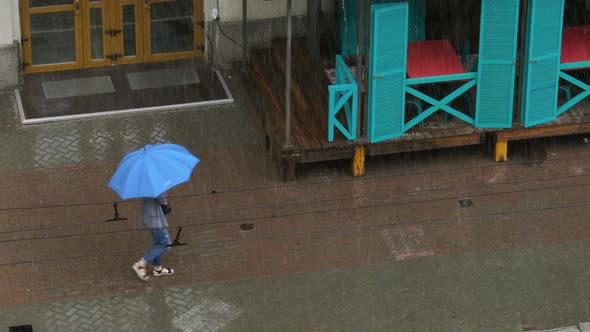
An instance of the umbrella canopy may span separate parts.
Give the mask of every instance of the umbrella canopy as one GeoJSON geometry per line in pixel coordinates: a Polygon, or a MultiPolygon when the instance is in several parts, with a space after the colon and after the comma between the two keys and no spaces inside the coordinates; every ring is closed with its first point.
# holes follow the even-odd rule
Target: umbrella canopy
{"type": "Polygon", "coordinates": [[[199,159],[193,155],[185,148],[179,145],[173,144],[162,144],[160,145],[147,145],[141,149],[130,153],[121,161],[115,173],[109,183],[109,187],[116,191],[122,199],[153,197],[157,197],[162,193],[175,186],[189,180],[191,173],[195,166],[199,163],[199,159]]]}

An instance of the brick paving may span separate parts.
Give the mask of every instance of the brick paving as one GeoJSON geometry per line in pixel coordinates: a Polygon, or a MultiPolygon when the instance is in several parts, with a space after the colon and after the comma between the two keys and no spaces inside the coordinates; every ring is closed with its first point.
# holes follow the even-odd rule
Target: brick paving
{"type": "MultiPolygon", "coordinates": [[[[286,318],[275,321],[261,313],[197,292],[211,283],[245,279],[255,283],[268,277],[285,278],[291,275],[321,273],[388,264],[399,268],[415,261],[438,265],[438,258],[473,253],[488,253],[507,248],[516,253],[529,248],[572,243],[590,239],[586,221],[590,183],[589,149],[579,141],[558,141],[547,146],[549,159],[538,165],[514,155],[510,164],[497,164],[473,149],[448,150],[368,160],[366,178],[353,179],[348,173],[349,162],[302,166],[297,183],[279,183],[274,167],[257,136],[255,121],[240,102],[240,87],[229,81],[238,104],[200,110],[159,113],[20,127],[10,112],[0,113],[7,126],[0,135],[0,253],[0,309],[0,316],[14,323],[21,312],[35,312],[39,324],[73,330],[93,330],[93,324],[125,331],[125,318],[149,326],[153,296],[167,294],[164,302],[176,303],[168,320],[178,331],[228,329],[238,315],[266,319],[260,326],[247,319],[249,329],[258,326],[265,330],[300,330],[310,323],[286,318]],[[191,181],[170,191],[174,211],[169,220],[172,234],[175,226],[184,225],[182,239],[190,245],[173,249],[165,259],[179,271],[174,277],[140,283],[129,267],[149,246],[149,234],[137,227],[138,201],[121,202],[106,185],[122,156],[146,143],[174,142],[185,145],[202,159],[191,181]],[[113,216],[112,202],[119,202],[119,212],[130,220],[104,223],[113,216]],[[461,209],[456,200],[470,197],[475,205],[461,209]],[[241,223],[253,223],[254,231],[239,231],[241,223]]],[[[377,304],[364,293],[348,299],[336,290],[342,307],[331,309],[329,324],[316,330],[332,330],[347,320],[347,328],[360,327],[363,313],[355,316],[353,310],[363,303],[377,304]]],[[[563,273],[579,274],[580,282],[586,278],[579,266],[559,266],[563,273]]],[[[9,109],[14,101],[9,92],[1,92],[0,108],[9,109]]],[[[255,287],[254,296],[271,302],[281,298],[266,297],[264,287],[255,287]]],[[[571,249],[552,253],[566,260],[571,249]]],[[[368,283],[376,277],[356,276],[357,280],[368,283]]],[[[377,330],[393,326],[384,320],[384,325],[371,325],[377,330]]],[[[296,283],[273,290],[296,289],[296,283]]],[[[246,285],[241,294],[249,294],[246,285]]]]}

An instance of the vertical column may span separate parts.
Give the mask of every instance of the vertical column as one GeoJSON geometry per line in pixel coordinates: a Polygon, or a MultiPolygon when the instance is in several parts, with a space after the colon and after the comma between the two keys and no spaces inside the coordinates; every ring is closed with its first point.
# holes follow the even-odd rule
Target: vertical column
{"type": "Polygon", "coordinates": [[[286,87],[285,110],[285,142],[286,146],[291,146],[290,137],[290,103],[291,75],[291,42],[292,20],[292,0],[287,0],[287,38],[286,71],[286,87]]]}
{"type": "Polygon", "coordinates": [[[242,25],[242,61],[243,69],[247,71],[247,47],[248,43],[247,36],[247,0],[242,0],[242,20],[243,18],[242,25]]]}

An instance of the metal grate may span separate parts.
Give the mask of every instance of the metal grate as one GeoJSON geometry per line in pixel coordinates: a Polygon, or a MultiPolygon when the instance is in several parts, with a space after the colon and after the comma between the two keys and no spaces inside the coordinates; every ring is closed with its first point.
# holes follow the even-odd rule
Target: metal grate
{"type": "Polygon", "coordinates": [[[458,200],[459,207],[468,207],[473,205],[473,201],[472,203],[471,199],[462,199],[458,200]]]}
{"type": "Polygon", "coordinates": [[[33,332],[33,330],[32,325],[28,324],[30,325],[11,326],[9,328],[9,332],[33,332]]]}
{"type": "Polygon", "coordinates": [[[240,230],[243,231],[250,231],[255,229],[254,225],[250,223],[242,223],[244,224],[240,224],[240,230]]]}

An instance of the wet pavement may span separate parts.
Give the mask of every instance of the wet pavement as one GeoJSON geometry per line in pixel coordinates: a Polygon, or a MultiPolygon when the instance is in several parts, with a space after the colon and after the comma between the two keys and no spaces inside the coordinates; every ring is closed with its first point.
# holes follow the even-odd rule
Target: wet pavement
{"type": "Polygon", "coordinates": [[[244,280],[153,289],[130,294],[14,307],[0,311],[0,319],[15,324],[31,323],[37,331],[137,331],[148,328],[157,331],[526,331],[558,326],[567,326],[586,320],[590,304],[588,299],[590,240],[567,243],[418,259],[370,266],[256,278],[244,280]]]}
{"type": "Polygon", "coordinates": [[[148,328],[157,331],[525,331],[571,326],[590,321],[589,280],[590,230],[587,226],[590,146],[580,137],[543,141],[548,157],[543,163],[531,161],[517,148],[511,150],[510,163],[498,164],[477,148],[451,149],[368,159],[366,178],[351,178],[349,161],[314,164],[299,167],[297,182],[282,184],[258,134],[257,124],[239,82],[226,72],[225,78],[237,103],[231,105],[27,126],[19,126],[12,89],[0,91],[0,253],[0,329],[16,325],[32,324],[35,331],[131,331],[148,328]],[[183,238],[190,245],[173,249],[164,260],[178,270],[174,276],[139,282],[130,267],[150,243],[146,231],[136,228],[138,202],[118,202],[126,222],[104,223],[113,216],[112,203],[119,200],[106,185],[121,157],[147,143],[173,142],[184,145],[202,159],[191,181],[169,192],[175,212],[170,216],[171,232],[177,225],[184,225],[183,238]],[[460,208],[457,200],[470,197],[474,205],[460,208]],[[253,231],[240,231],[240,224],[252,223],[253,231]]]}

